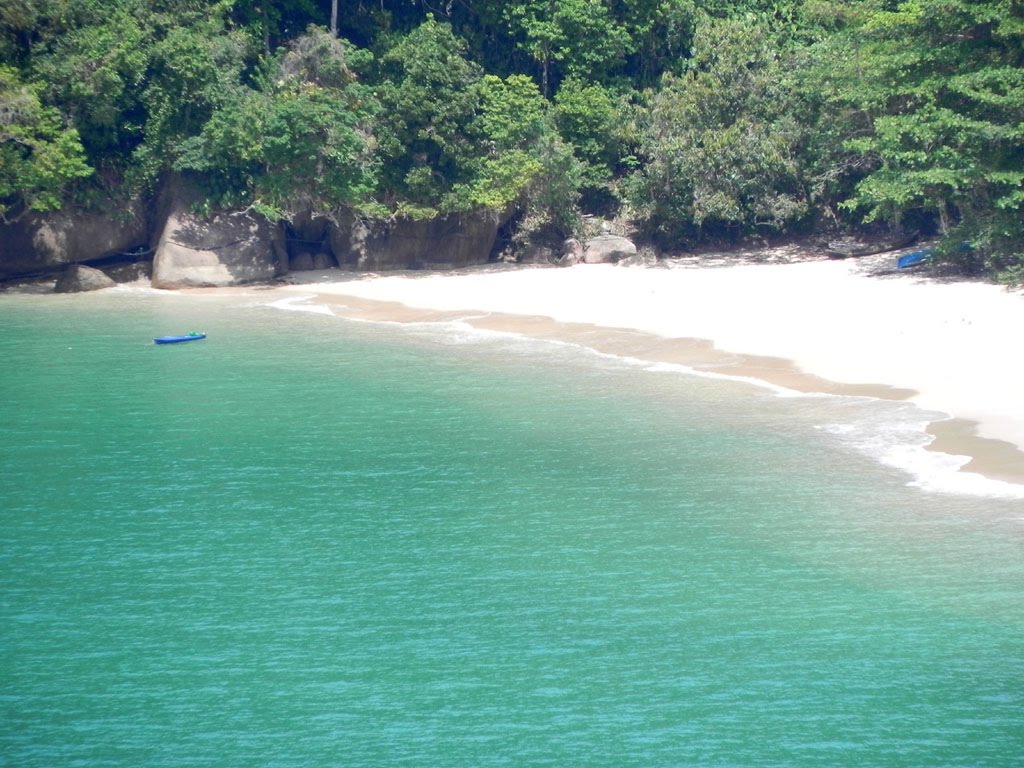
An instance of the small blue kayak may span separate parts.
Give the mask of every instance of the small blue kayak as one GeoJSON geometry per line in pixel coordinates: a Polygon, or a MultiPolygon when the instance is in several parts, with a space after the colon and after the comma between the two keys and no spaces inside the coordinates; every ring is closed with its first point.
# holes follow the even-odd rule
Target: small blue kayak
{"type": "Polygon", "coordinates": [[[201,340],[206,338],[206,333],[191,332],[185,335],[166,336],[154,338],[154,343],[159,344],[170,344],[194,341],[201,340]]]}
{"type": "Polygon", "coordinates": [[[927,248],[907,254],[898,258],[897,265],[897,269],[905,269],[922,263],[930,259],[933,254],[933,249],[927,248]]]}

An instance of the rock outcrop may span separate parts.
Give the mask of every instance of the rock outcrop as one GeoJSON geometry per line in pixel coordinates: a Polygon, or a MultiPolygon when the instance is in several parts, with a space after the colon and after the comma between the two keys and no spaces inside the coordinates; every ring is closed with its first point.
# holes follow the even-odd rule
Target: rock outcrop
{"type": "Polygon", "coordinates": [[[331,249],[340,267],[362,270],[437,268],[456,268],[488,262],[503,217],[490,209],[421,220],[398,217],[385,220],[367,220],[350,217],[330,230],[331,249]]]}
{"type": "Polygon", "coordinates": [[[0,279],[50,272],[65,264],[97,261],[117,254],[145,248],[150,238],[144,201],[138,200],[132,203],[108,200],[102,208],[83,210],[66,210],[28,216],[13,224],[0,226],[0,279]]]}
{"type": "Polygon", "coordinates": [[[165,200],[166,216],[154,254],[152,284],[157,288],[215,287],[235,285],[269,280],[285,271],[286,259],[283,236],[280,227],[257,214],[246,212],[219,212],[208,218],[192,212],[193,204],[200,196],[181,179],[169,184],[165,200]]]}
{"type": "MultiPolygon", "coordinates": [[[[420,220],[397,216],[386,219],[364,219],[347,212],[334,217],[302,213],[285,227],[249,211],[223,211],[207,217],[195,211],[204,196],[186,177],[172,176],[165,184],[156,205],[147,206],[141,199],[131,210],[111,205],[105,213],[74,211],[30,217],[20,224],[0,227],[0,279],[56,274],[64,264],[84,262],[102,267],[117,280],[132,280],[150,274],[153,286],[164,289],[229,286],[270,280],[290,270],[319,270],[337,267],[356,270],[447,269],[487,263],[491,259],[500,227],[508,220],[508,213],[484,209],[420,220]],[[138,255],[118,261],[110,257],[133,253],[138,255]]],[[[534,253],[536,262],[555,262],[559,256],[546,247],[534,253]]]]}
{"type": "Polygon", "coordinates": [[[73,293],[99,290],[115,286],[116,282],[101,270],[78,264],[69,264],[56,282],[53,292],[60,293],[73,293]]]}
{"type": "Polygon", "coordinates": [[[577,238],[569,238],[563,242],[561,255],[559,259],[558,264],[562,266],[573,266],[580,263],[583,259],[584,253],[584,246],[577,238]]]}
{"type": "Polygon", "coordinates": [[[630,240],[624,237],[610,234],[602,234],[586,241],[583,253],[583,262],[588,264],[614,263],[623,259],[636,256],[637,252],[636,245],[630,240]]]}

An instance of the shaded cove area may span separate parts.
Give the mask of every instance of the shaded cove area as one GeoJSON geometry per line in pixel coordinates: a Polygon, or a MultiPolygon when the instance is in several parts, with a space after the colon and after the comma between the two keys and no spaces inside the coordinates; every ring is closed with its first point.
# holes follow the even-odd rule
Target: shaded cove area
{"type": "Polygon", "coordinates": [[[268,308],[259,292],[214,297],[113,292],[77,297],[0,297],[5,373],[0,379],[0,554],[1,755],[18,766],[249,765],[797,765],[1016,765],[1024,745],[1024,542],[1019,501],[924,493],[906,486],[906,478],[848,449],[821,428],[855,405],[823,399],[813,411],[739,383],[652,372],[622,360],[449,323],[379,324],[268,308]],[[208,331],[203,344],[156,347],[150,337],[186,326],[208,331]]]}

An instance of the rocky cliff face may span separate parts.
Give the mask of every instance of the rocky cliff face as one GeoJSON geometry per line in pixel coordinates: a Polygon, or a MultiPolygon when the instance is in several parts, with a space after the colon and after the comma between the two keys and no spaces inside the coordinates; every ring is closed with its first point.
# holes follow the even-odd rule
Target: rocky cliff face
{"type": "Polygon", "coordinates": [[[385,220],[364,220],[349,216],[331,228],[329,235],[331,249],[339,266],[362,270],[437,268],[455,268],[485,263],[489,260],[503,217],[496,211],[482,210],[421,220],[396,217],[385,220]]]}
{"type": "Polygon", "coordinates": [[[129,202],[108,200],[105,205],[95,209],[58,211],[50,214],[29,216],[13,224],[0,227],[0,279],[58,271],[63,265],[100,260],[146,247],[149,240],[149,225],[144,200],[129,202]]]}
{"type": "Polygon", "coordinates": [[[286,240],[284,227],[251,212],[220,212],[208,217],[194,213],[194,205],[203,198],[197,187],[178,175],[167,180],[155,206],[141,201],[129,208],[112,205],[100,212],[61,212],[29,218],[21,224],[0,227],[0,279],[48,274],[56,276],[66,264],[95,263],[117,254],[135,251],[152,252],[152,282],[155,287],[170,288],[236,285],[270,280],[292,269],[321,269],[336,266],[357,270],[456,268],[488,262],[500,227],[508,217],[496,211],[482,210],[421,220],[398,217],[382,220],[365,220],[346,212],[331,218],[303,215],[290,225],[291,236],[286,240]]]}
{"type": "Polygon", "coordinates": [[[246,212],[222,212],[208,218],[193,213],[193,205],[200,197],[198,191],[179,179],[167,187],[161,207],[166,213],[155,248],[152,273],[152,285],[157,288],[212,287],[228,286],[270,280],[287,269],[282,229],[261,216],[246,212]]]}

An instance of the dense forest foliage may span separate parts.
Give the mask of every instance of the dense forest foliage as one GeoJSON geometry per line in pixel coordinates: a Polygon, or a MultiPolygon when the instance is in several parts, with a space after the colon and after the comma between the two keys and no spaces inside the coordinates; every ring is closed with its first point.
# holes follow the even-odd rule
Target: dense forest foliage
{"type": "Polygon", "coordinates": [[[0,4],[0,218],[88,203],[101,190],[147,190],[169,171],[191,172],[207,183],[210,205],[252,208],[274,219],[347,207],[369,216],[425,216],[486,206],[515,209],[522,229],[565,236],[578,228],[581,213],[629,216],[660,244],[677,248],[703,238],[877,226],[916,228],[941,234],[948,259],[1018,280],[1024,278],[1024,4],[1016,0],[221,0],[6,0],[0,4]]]}

